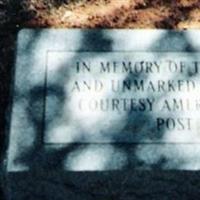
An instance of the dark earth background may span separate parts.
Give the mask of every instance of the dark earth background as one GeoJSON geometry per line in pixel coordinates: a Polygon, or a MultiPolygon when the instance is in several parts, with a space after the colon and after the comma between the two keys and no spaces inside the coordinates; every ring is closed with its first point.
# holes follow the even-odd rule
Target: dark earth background
{"type": "MultiPolygon", "coordinates": [[[[27,27],[32,28],[134,28],[152,28],[175,29],[187,29],[200,28],[200,0],[157,0],[153,1],[149,0],[71,0],[70,1],[64,0],[0,0],[0,139],[1,167],[3,164],[3,160],[6,147],[6,132],[9,119],[10,88],[11,86],[14,68],[15,52],[16,48],[15,44],[18,31],[23,28],[27,27]]],[[[137,175],[134,185],[139,185],[140,189],[148,187],[153,191],[159,195],[163,195],[163,199],[199,199],[200,191],[200,172],[172,172],[174,171],[164,173],[155,171],[151,173],[147,172],[134,172],[131,176],[137,175]],[[142,181],[138,179],[144,179],[142,181]]],[[[117,199],[118,192],[114,191],[112,199],[117,199]]],[[[138,199],[144,199],[141,190],[138,199]]],[[[5,187],[2,174],[1,185],[5,187]]],[[[0,196],[5,199],[2,190],[0,196]]],[[[122,180],[122,177],[118,176],[118,181],[122,180]]],[[[146,199],[155,199],[150,197],[146,199]]],[[[39,178],[42,179],[42,174],[39,178]]],[[[135,190],[139,190],[137,187],[135,190]]],[[[147,196],[149,194],[143,194],[147,196]]]]}

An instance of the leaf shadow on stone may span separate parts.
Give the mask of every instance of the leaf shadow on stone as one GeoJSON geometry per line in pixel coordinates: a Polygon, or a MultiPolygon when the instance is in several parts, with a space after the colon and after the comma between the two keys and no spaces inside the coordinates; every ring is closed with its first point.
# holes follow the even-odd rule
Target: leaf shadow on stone
{"type": "MultiPolygon", "coordinates": [[[[49,151],[44,148],[44,131],[45,127],[44,122],[47,122],[46,127],[54,119],[60,115],[63,109],[63,105],[67,97],[64,93],[63,85],[67,84],[65,66],[61,66],[56,74],[56,78],[60,84],[48,85],[46,89],[42,86],[37,86],[31,90],[27,96],[29,99],[29,107],[27,109],[27,115],[32,125],[36,131],[35,143],[33,147],[22,155],[20,155],[19,162],[25,163],[28,166],[30,166],[30,170],[33,174],[38,172],[42,173],[48,170],[56,170],[60,171],[65,170],[63,166],[63,162],[67,154],[83,147],[81,144],[68,144],[68,146],[60,149],[50,150],[49,151]],[[42,109],[43,105],[39,103],[44,101],[44,94],[48,94],[50,97],[56,97],[59,103],[55,103],[55,108],[52,107],[51,117],[46,121],[37,116],[37,110],[42,109]]],[[[63,187],[70,188],[78,193],[82,194],[86,193],[90,196],[84,197],[88,200],[93,198],[98,199],[119,199],[126,198],[126,196],[131,196],[131,199],[139,199],[143,198],[142,192],[141,190],[137,197],[137,193],[123,188],[127,185],[120,182],[116,183],[114,179],[109,181],[110,185],[115,185],[118,190],[112,193],[112,186],[106,185],[99,188],[104,191],[105,189],[105,196],[97,192],[93,194],[93,189],[99,187],[98,180],[95,187],[92,183],[86,190],[81,188],[83,183],[78,177],[75,185],[73,178],[69,176],[68,183],[63,185],[56,182],[55,183],[61,190],[63,187]]],[[[130,151],[127,147],[128,145],[113,143],[112,146],[120,149],[126,154],[128,159],[121,170],[129,170],[134,164],[142,167],[145,165],[149,165],[149,169],[160,169],[165,166],[168,160],[165,155],[161,155],[154,163],[142,162],[139,157],[134,157],[134,150],[137,150],[137,145],[134,144],[136,149],[130,151]]],[[[112,51],[112,41],[105,37],[99,29],[94,35],[87,31],[83,38],[82,44],[79,51],[84,51],[86,46],[94,51],[100,49],[108,51],[112,51]],[[98,37],[97,41],[94,40],[98,37]]],[[[142,126],[142,131],[149,127],[147,123],[152,123],[153,117],[150,113],[141,114],[137,116],[131,112],[127,114],[127,122],[126,126],[129,126],[133,121],[142,126]]],[[[181,49],[190,50],[191,52],[195,51],[187,40],[184,34],[179,36],[180,38],[180,42],[185,41],[181,49]]],[[[172,39],[171,34],[165,34],[156,44],[161,44],[165,43],[167,38],[172,39]]],[[[42,198],[55,199],[54,192],[57,190],[52,188],[52,192],[42,197],[38,196],[38,199],[42,198]]],[[[153,187],[156,196],[159,192],[159,188],[155,187],[150,177],[149,179],[151,184],[150,189],[148,194],[151,194],[151,190],[153,187]]],[[[162,129],[153,136],[156,138],[162,138],[166,129],[162,129]]],[[[137,79],[138,75],[134,73],[131,77],[127,76],[126,79],[137,79]]],[[[106,169],[113,162],[111,158],[105,167],[106,169]]],[[[56,199],[66,199],[66,197],[61,195],[56,199]]],[[[150,49],[155,50],[161,48],[157,46],[150,49]]],[[[144,136],[142,134],[138,139],[142,140],[144,136]]],[[[49,178],[47,182],[53,182],[53,179],[49,178]]],[[[75,55],[72,60],[76,61],[77,57],[75,55]]],[[[42,180],[37,186],[43,185],[42,180]]],[[[153,94],[148,94],[147,98],[151,97],[153,94]]],[[[185,75],[186,77],[190,77],[190,73],[185,75]]],[[[98,175],[103,172],[94,172],[98,175]]],[[[169,40],[169,44],[173,43],[169,40]]],[[[48,184],[44,183],[48,188],[48,184]]],[[[79,199],[83,199],[82,195],[79,199]]],[[[117,137],[112,139],[117,140],[117,137]]],[[[141,77],[145,79],[148,77],[141,77]]],[[[37,191],[43,192],[37,189],[37,191]]],[[[76,198],[72,197],[70,198],[74,199],[76,198]]],[[[155,200],[154,195],[152,194],[155,200]]]]}

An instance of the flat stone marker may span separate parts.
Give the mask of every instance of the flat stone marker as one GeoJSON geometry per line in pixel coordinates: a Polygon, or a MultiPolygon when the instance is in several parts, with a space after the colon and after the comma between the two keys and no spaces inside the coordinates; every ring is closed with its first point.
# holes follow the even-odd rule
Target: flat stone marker
{"type": "Polygon", "coordinates": [[[200,43],[197,39],[200,35],[200,31],[188,31],[140,30],[34,30],[26,29],[21,31],[18,37],[13,92],[13,100],[10,124],[9,141],[6,170],[10,172],[30,171],[37,168],[50,169],[55,168],[66,171],[100,171],[115,170],[152,169],[155,165],[159,169],[175,169],[200,170],[200,55],[200,43]]]}

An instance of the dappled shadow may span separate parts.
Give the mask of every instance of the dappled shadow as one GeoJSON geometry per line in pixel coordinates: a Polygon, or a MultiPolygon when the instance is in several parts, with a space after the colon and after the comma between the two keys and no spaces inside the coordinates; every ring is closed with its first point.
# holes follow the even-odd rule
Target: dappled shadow
{"type": "MultiPolygon", "coordinates": [[[[77,119],[71,118],[74,108],[69,104],[73,94],[66,89],[71,81],[77,78],[73,73],[74,67],[69,68],[80,58],[79,53],[85,51],[84,60],[93,59],[91,60],[99,59],[99,55],[104,56],[106,52],[113,51],[113,40],[105,34],[103,30],[98,30],[94,31],[86,31],[81,34],[81,42],[77,52],[73,53],[67,64],[61,60],[55,66],[50,62],[47,66],[45,77],[45,81],[35,85],[29,90],[19,95],[17,101],[27,99],[28,103],[26,106],[25,115],[28,121],[29,126],[33,129],[34,135],[26,135],[25,139],[34,142],[24,149],[19,146],[19,151],[15,156],[13,167],[17,164],[28,167],[28,171],[33,174],[46,174],[47,171],[57,171],[57,174],[46,181],[61,189],[61,191],[58,195],[58,199],[62,199],[68,188],[82,194],[86,193],[86,199],[94,198],[123,199],[131,198],[136,199],[143,197],[142,192],[149,189],[147,188],[140,189],[140,193],[123,190],[126,184],[134,181],[128,177],[124,184],[122,179],[115,185],[116,180],[108,175],[114,170],[121,172],[132,171],[136,169],[150,169],[154,170],[167,169],[181,169],[185,162],[192,163],[191,157],[184,154],[178,157],[176,149],[183,151],[184,147],[180,144],[167,146],[168,141],[163,139],[166,133],[165,127],[156,132],[154,125],[155,115],[153,112],[136,113],[132,111],[128,112],[121,116],[120,120],[126,122],[120,124],[121,129],[113,135],[109,130],[100,124],[98,120],[94,123],[90,130],[105,130],[109,132],[105,141],[97,140],[94,136],[94,141],[88,139],[90,135],[84,129],[84,121],[72,121],[77,119]],[[53,179],[60,179],[60,173],[73,173],[70,171],[84,171],[83,173],[89,174],[86,179],[84,186],[79,178],[67,177],[67,180],[63,180],[58,183],[53,179]],[[107,174],[104,181],[108,184],[107,188],[98,185],[99,174],[104,174],[106,170],[107,174]],[[128,136],[125,141],[121,140],[126,136],[120,137],[127,131],[133,135],[128,136]],[[75,137],[69,140],[65,139],[74,132],[76,133],[75,137]],[[71,125],[70,133],[62,126],[71,125]],[[53,130],[58,127],[59,135],[54,134],[53,130]],[[115,187],[121,187],[120,191],[115,191],[111,194],[115,187]],[[93,171],[94,174],[91,178],[89,171],[93,171]],[[63,143],[61,142],[60,135],[63,134],[63,143]],[[97,187],[103,188],[102,194],[97,187]],[[97,54],[87,53],[99,51],[97,54]],[[148,144],[145,143],[146,139],[150,141],[148,144]],[[113,180],[106,181],[111,178],[113,180]],[[159,144],[160,140],[162,144],[159,144]],[[56,71],[50,72],[52,70],[56,71]]],[[[176,51],[196,52],[185,33],[167,32],[160,37],[149,49],[153,52],[159,51],[163,52],[176,51]]],[[[137,80],[142,79],[146,82],[150,77],[147,75],[135,73],[126,75],[121,80],[137,80]]],[[[42,33],[38,34],[32,34],[33,39],[30,40],[29,48],[37,49],[37,40],[41,40],[42,33]],[[32,45],[30,41],[34,41],[32,45]]],[[[186,79],[191,79],[197,76],[189,71],[180,77],[186,79]]],[[[156,96],[158,102],[160,98],[171,96],[166,91],[156,96]]],[[[115,115],[109,115],[105,114],[102,119],[107,122],[111,117],[115,122],[115,115]]],[[[124,94],[119,92],[116,96],[109,93],[102,97],[122,97],[124,94]]],[[[151,98],[156,95],[150,92],[145,94],[145,98],[151,98]]],[[[155,189],[155,194],[149,190],[148,195],[156,196],[159,192],[155,189]]],[[[155,54],[153,59],[162,59],[161,54],[155,54]]],[[[179,78],[179,74],[174,74],[172,80],[179,78]]],[[[111,128],[115,129],[118,124],[112,124],[111,128]]],[[[197,59],[195,55],[191,54],[191,59],[197,59]]],[[[103,75],[96,73],[99,80],[103,75]]],[[[92,118],[87,118],[89,122],[93,120],[92,118]]],[[[137,93],[133,96],[139,97],[137,93]]],[[[25,190],[27,188],[22,184],[25,190]]],[[[45,195],[49,196],[45,191],[45,195]]],[[[130,189],[132,187],[128,184],[130,189]]]]}
{"type": "MultiPolygon", "coordinates": [[[[100,170],[117,169],[117,166],[121,169],[130,169],[139,168],[146,165],[149,168],[159,168],[163,168],[165,162],[167,168],[170,168],[170,164],[176,156],[171,155],[169,160],[168,150],[158,154],[154,161],[145,160],[145,152],[150,150],[158,152],[159,147],[159,143],[168,143],[168,141],[163,139],[166,133],[165,127],[161,127],[158,131],[155,127],[155,116],[154,112],[140,112],[130,111],[116,118],[115,113],[102,114],[103,123],[97,117],[94,122],[85,127],[83,123],[85,119],[80,114],[73,114],[73,109],[70,104],[73,94],[65,88],[73,79],[73,69],[68,66],[73,66],[80,58],[79,53],[75,53],[68,62],[68,65],[65,62],[57,65],[53,74],[49,74],[49,70],[47,65],[45,85],[34,86],[27,94],[23,94],[22,96],[29,99],[27,107],[27,118],[35,133],[33,146],[30,146],[28,151],[19,154],[15,162],[24,164],[31,167],[30,169],[36,170],[41,167],[54,169],[55,165],[57,169],[69,168],[71,170],[80,168],[75,166],[70,167],[70,163],[82,161],[86,162],[83,170],[92,169],[87,162],[91,162],[83,157],[93,156],[94,162],[103,162],[102,169],[95,165],[100,170]],[[104,145],[108,152],[106,160],[101,151],[104,145]],[[147,142],[147,147],[138,149],[137,144],[142,144],[147,142]],[[97,143],[98,149],[95,149],[86,143],[97,143]],[[115,123],[108,129],[105,125],[106,120],[109,123],[115,123]],[[96,136],[90,135],[90,132],[94,132],[96,136]],[[101,136],[106,137],[102,141],[101,136]],[[65,139],[65,137],[71,137],[71,139],[65,139]],[[121,123],[119,128],[117,122],[121,123]],[[158,146],[153,144],[158,142],[158,146]],[[79,116],[80,120],[75,119],[79,116]],[[116,165],[112,165],[113,161],[116,165]]],[[[102,30],[84,31],[82,35],[82,40],[79,48],[76,52],[100,52],[93,55],[89,53],[84,54],[84,60],[93,59],[91,60],[99,59],[99,55],[112,51],[112,40],[106,36],[102,30]]],[[[173,32],[168,32],[158,39],[149,49],[155,52],[160,50],[164,53],[173,50],[180,51],[194,52],[195,50],[190,44],[185,33],[173,32]]],[[[150,77],[145,74],[132,73],[122,78],[123,81],[129,81],[144,80],[145,83],[150,77]]],[[[163,92],[158,95],[153,93],[147,93],[144,98],[148,99],[155,98],[157,103],[164,97],[169,97],[171,93],[163,92]]],[[[41,32],[32,34],[33,40],[27,44],[29,49],[35,49],[37,45],[37,38],[41,38],[41,32]]],[[[114,98],[123,97],[123,92],[116,95],[107,93],[103,98],[114,98]]],[[[193,75],[189,73],[179,78],[187,79],[192,79],[193,75]]],[[[175,81],[178,77],[177,73],[170,79],[175,81]]],[[[156,54],[154,59],[163,59],[156,54]]],[[[142,98],[135,93],[133,98],[142,98]]],[[[97,74],[98,78],[102,78],[102,74],[97,74]]],[[[92,120],[86,115],[88,121],[94,120],[95,116],[92,120]]],[[[180,168],[176,162],[176,166],[172,165],[172,167],[180,168]]],[[[168,117],[172,117],[169,112],[168,117]]],[[[21,101],[19,96],[18,101],[21,101]]]]}

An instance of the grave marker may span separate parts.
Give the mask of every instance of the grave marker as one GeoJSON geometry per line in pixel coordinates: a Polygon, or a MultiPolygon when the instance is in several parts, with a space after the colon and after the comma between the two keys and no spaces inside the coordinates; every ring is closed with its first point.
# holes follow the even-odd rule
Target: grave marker
{"type": "Polygon", "coordinates": [[[33,30],[27,29],[20,32],[17,43],[16,66],[13,99],[10,127],[8,155],[6,168],[8,172],[27,171],[37,167],[51,168],[57,161],[60,169],[68,171],[95,171],[133,169],[147,169],[156,164],[161,169],[185,169],[196,170],[200,168],[200,111],[200,43],[194,39],[200,36],[200,31],[183,31],[179,32],[159,30],[46,30],[33,30]],[[166,160],[159,165],[161,159],[166,160]]]}

